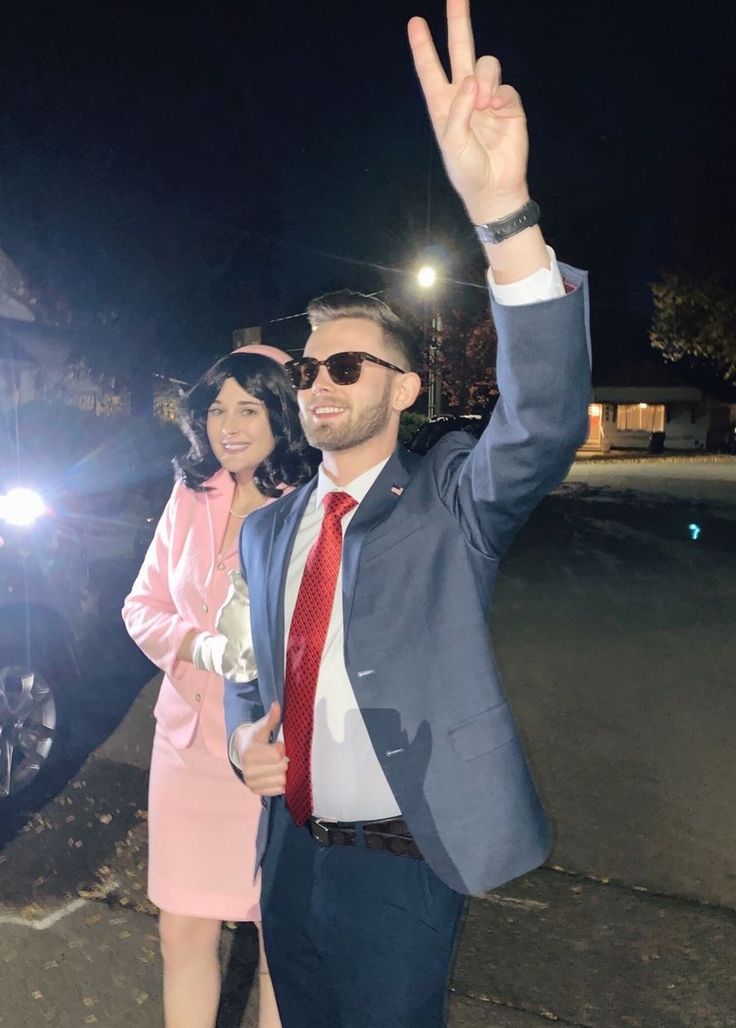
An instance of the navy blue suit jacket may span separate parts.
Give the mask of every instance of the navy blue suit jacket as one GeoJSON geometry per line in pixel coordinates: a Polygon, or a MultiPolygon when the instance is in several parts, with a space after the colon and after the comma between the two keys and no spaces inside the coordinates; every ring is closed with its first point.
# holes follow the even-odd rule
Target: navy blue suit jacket
{"type": "MultiPolygon", "coordinates": [[[[499,678],[489,637],[488,612],[500,558],[534,507],[564,476],[587,431],[590,368],[585,275],[571,268],[562,268],[565,279],[578,287],[562,298],[523,307],[493,306],[498,338],[497,372],[500,396],[487,430],[476,445],[463,433],[449,434],[421,460],[399,446],[358,508],[345,533],[343,556],[344,657],[348,674],[380,764],[422,854],[439,877],[458,892],[480,894],[540,865],[548,852],[549,831],[499,678]]],[[[241,537],[241,558],[249,586],[258,681],[246,684],[227,682],[225,699],[228,736],[242,723],[258,720],[274,700],[284,703],[284,586],[294,538],[315,480],[249,517],[241,537]]],[[[260,861],[266,842],[268,801],[264,801],[256,859],[260,861]]]]}

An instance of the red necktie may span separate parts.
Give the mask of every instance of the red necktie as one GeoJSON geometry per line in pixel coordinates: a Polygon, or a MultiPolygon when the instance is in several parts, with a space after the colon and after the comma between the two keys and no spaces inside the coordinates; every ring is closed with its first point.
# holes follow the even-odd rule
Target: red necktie
{"type": "Polygon", "coordinates": [[[308,555],[291,623],[286,654],[284,717],[283,722],[285,749],[289,759],[285,792],[286,802],[297,825],[305,824],[312,812],[311,759],[315,694],[321,660],[332,610],[342,551],[342,517],[356,506],[357,500],[343,492],[329,492],[324,498],[325,513],[319,535],[308,555]]]}

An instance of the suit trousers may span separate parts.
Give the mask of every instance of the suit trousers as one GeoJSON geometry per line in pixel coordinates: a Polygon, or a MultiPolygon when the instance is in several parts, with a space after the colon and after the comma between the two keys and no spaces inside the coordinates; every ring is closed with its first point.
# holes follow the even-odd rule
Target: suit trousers
{"type": "Polygon", "coordinates": [[[324,847],[312,838],[306,826],[297,828],[281,796],[272,801],[269,842],[263,862],[261,904],[265,945],[283,1028],[380,1028],[441,1028],[445,1023],[446,994],[465,898],[445,885],[423,860],[368,849],[361,845],[324,847]]]}

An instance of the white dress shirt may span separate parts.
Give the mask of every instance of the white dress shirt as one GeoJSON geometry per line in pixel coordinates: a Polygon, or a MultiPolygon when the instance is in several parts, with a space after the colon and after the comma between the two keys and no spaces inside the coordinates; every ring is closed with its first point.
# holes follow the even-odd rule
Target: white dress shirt
{"type": "Polygon", "coordinates": [[[550,268],[541,268],[527,277],[516,282],[505,284],[495,284],[491,268],[488,271],[488,280],[495,302],[507,306],[520,306],[561,297],[565,294],[565,288],[553,248],[546,246],[550,261],[550,268]]]}
{"type": "MultiPolygon", "coordinates": [[[[396,816],[399,809],[378,761],[361,714],[345,667],[342,607],[342,569],[340,569],[316,687],[311,765],[313,809],[316,816],[339,821],[372,820],[396,816]]],[[[360,504],[385,465],[385,459],[345,486],[336,486],[320,466],[318,474],[318,482],[306,508],[297,532],[287,575],[284,604],[285,636],[287,640],[307,557],[319,534],[324,514],[323,498],[331,491],[346,492],[360,504]]],[[[357,506],[342,518],[343,536],[357,510],[357,506]]]]}

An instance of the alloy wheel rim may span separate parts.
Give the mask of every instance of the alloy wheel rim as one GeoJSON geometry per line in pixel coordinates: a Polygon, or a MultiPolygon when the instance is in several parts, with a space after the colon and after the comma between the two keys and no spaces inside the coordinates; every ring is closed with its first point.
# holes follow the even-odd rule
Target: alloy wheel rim
{"type": "Polygon", "coordinates": [[[46,763],[53,747],[57,724],[57,713],[55,700],[47,681],[39,672],[20,665],[11,665],[0,669],[0,800],[18,793],[35,779],[46,763]]]}

